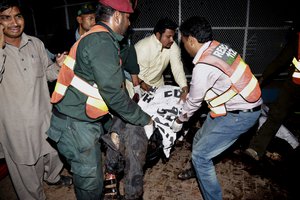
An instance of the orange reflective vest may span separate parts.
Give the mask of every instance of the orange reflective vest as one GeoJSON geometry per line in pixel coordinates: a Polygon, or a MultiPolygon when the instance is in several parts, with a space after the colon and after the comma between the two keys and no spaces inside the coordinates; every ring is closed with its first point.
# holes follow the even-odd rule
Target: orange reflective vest
{"type": "Polygon", "coordinates": [[[300,85],[300,34],[298,31],[298,50],[297,59],[295,58],[294,57],[292,62],[295,67],[295,70],[293,74],[292,75],[292,79],[295,84],[300,85]]]}
{"type": "Polygon", "coordinates": [[[81,36],[71,48],[69,53],[67,57],[66,57],[60,70],[55,88],[51,98],[51,103],[57,103],[62,100],[69,86],[71,85],[87,96],[88,96],[86,103],[86,112],[87,116],[94,119],[104,115],[108,113],[108,107],[99,93],[98,89],[96,84],[91,85],[81,78],[74,74],[74,69],[76,58],[76,53],[78,45],[81,39],[88,35],[92,33],[99,32],[108,32],[108,30],[102,26],[98,25],[95,25],[85,34],[81,36]]]}
{"type": "Polygon", "coordinates": [[[216,41],[212,41],[209,47],[203,53],[198,62],[199,63],[204,63],[215,67],[219,69],[223,72],[230,78],[231,82],[231,86],[228,90],[221,94],[217,94],[211,89],[206,92],[205,99],[211,111],[210,113],[212,117],[222,116],[226,115],[226,109],[224,104],[236,95],[238,94],[249,103],[253,103],[259,100],[261,96],[261,92],[258,81],[252,73],[250,67],[244,62],[239,54],[228,46],[224,44],[220,43],[216,41]]]}

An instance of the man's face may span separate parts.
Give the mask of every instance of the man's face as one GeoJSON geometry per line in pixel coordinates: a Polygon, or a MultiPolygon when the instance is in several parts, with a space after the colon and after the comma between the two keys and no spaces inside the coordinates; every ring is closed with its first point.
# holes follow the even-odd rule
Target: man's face
{"type": "Polygon", "coordinates": [[[170,29],[166,29],[164,33],[160,34],[161,33],[156,33],[156,36],[158,40],[162,43],[162,47],[165,48],[169,49],[172,45],[174,43],[174,39],[175,31],[170,29]]]}
{"type": "Polygon", "coordinates": [[[95,17],[96,19],[96,14],[81,14],[83,15],[79,16],[78,21],[79,24],[83,30],[87,32],[88,31],[96,24],[95,17]]]}
{"type": "Polygon", "coordinates": [[[119,25],[118,33],[122,35],[126,35],[125,34],[130,24],[130,19],[129,21],[130,15],[131,14],[125,13],[121,13],[121,21],[119,25]]]}
{"type": "Polygon", "coordinates": [[[10,39],[20,38],[22,33],[23,33],[24,27],[24,19],[20,11],[17,7],[13,7],[7,9],[2,12],[0,12],[0,22],[4,27],[3,31],[6,38],[12,38],[10,39]]]}

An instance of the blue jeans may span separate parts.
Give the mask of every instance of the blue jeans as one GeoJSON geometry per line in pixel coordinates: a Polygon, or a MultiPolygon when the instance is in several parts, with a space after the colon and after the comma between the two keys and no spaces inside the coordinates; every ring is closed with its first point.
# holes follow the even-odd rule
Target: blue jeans
{"type": "Polygon", "coordinates": [[[220,154],[232,145],[238,138],[242,134],[246,132],[256,123],[261,111],[257,111],[255,112],[241,112],[238,114],[228,112],[226,116],[219,117],[215,118],[208,116],[201,129],[196,132],[193,142],[192,156],[192,160],[195,170],[198,182],[200,186],[203,197],[206,200],[222,200],[222,194],[221,187],[218,181],[212,159],[213,158],[220,154]]]}

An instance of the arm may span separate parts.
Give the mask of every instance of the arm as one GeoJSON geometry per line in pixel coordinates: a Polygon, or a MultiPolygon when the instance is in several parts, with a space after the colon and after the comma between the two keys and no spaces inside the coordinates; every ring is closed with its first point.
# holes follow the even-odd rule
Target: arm
{"type": "Polygon", "coordinates": [[[184,88],[187,88],[187,81],[184,70],[183,65],[181,58],[181,54],[180,49],[176,43],[173,43],[173,44],[170,50],[170,62],[172,73],[176,82],[180,87],[183,91],[184,88]]]}
{"type": "Polygon", "coordinates": [[[181,58],[181,54],[180,49],[176,43],[174,43],[171,48],[170,55],[170,61],[172,73],[177,84],[180,86],[181,90],[180,101],[186,101],[187,95],[189,91],[189,89],[187,85],[187,81],[184,70],[183,65],[181,58]]]}
{"type": "Polygon", "coordinates": [[[7,57],[5,57],[3,49],[5,44],[4,36],[3,32],[3,28],[4,28],[2,24],[0,24],[0,43],[1,47],[0,52],[0,83],[1,83],[3,76],[4,70],[5,58],[7,57]]]}
{"type": "Polygon", "coordinates": [[[283,49],[281,51],[272,61],[266,68],[264,71],[260,80],[260,84],[265,83],[271,79],[276,75],[277,75],[287,69],[290,65],[294,56],[296,55],[297,51],[297,39],[295,38],[290,38],[290,39],[283,49]]]}
{"type": "MultiPolygon", "coordinates": [[[[49,57],[46,50],[44,45],[43,42],[38,39],[33,41],[38,45],[39,56],[41,60],[42,65],[46,75],[47,81],[51,81],[49,82],[56,80],[59,72],[60,67],[59,66],[56,62],[53,63],[49,57]]],[[[63,57],[61,56],[60,55],[59,60],[60,64],[62,64],[62,61],[63,57]]]]}
{"type": "MultiPolygon", "coordinates": [[[[88,65],[91,67],[95,82],[98,86],[99,91],[101,95],[105,101],[112,112],[117,114],[126,121],[133,124],[138,125],[144,126],[148,124],[151,120],[150,116],[144,112],[142,110],[126,93],[124,89],[122,89],[123,83],[123,74],[122,69],[119,65],[118,51],[116,47],[112,42],[109,35],[105,33],[98,33],[103,36],[102,39],[97,39],[97,37],[86,37],[79,45],[84,47],[84,49],[82,57],[88,57],[90,62],[88,65]],[[105,38],[104,35],[108,35],[105,38]]],[[[78,52],[77,55],[78,58],[78,52]]]]}
{"type": "Polygon", "coordinates": [[[149,52],[147,52],[146,48],[143,47],[145,42],[146,41],[141,41],[135,45],[135,50],[137,54],[137,58],[140,70],[139,74],[138,75],[140,87],[145,91],[150,91],[148,90],[152,87],[148,84],[147,83],[147,77],[148,71],[150,67],[149,52]]]}
{"type": "Polygon", "coordinates": [[[189,120],[189,119],[201,106],[207,91],[208,90],[213,87],[215,83],[219,78],[222,74],[220,70],[214,68],[203,64],[198,64],[193,68],[192,79],[190,85],[190,90],[189,95],[185,103],[184,103],[181,115],[178,117],[178,121],[184,122],[189,120]]]}

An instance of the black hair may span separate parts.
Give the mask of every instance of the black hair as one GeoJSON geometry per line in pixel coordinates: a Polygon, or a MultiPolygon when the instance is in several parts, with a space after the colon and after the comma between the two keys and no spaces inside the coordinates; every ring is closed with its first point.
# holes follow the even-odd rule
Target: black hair
{"type": "Polygon", "coordinates": [[[153,31],[154,33],[154,34],[158,32],[161,34],[163,34],[164,33],[166,29],[170,29],[174,31],[178,28],[178,26],[175,22],[170,19],[166,17],[165,18],[161,18],[156,24],[153,31]]]}
{"type": "Polygon", "coordinates": [[[15,0],[2,0],[0,3],[0,12],[2,12],[10,8],[14,7],[18,7],[20,11],[21,9],[19,3],[15,0]]]}
{"type": "Polygon", "coordinates": [[[194,16],[193,16],[182,23],[179,29],[182,35],[187,37],[190,36],[196,38],[199,43],[204,43],[213,39],[212,29],[210,24],[209,23],[204,17],[194,16]]]}
{"type": "Polygon", "coordinates": [[[109,6],[106,6],[100,3],[99,3],[97,7],[96,14],[96,22],[100,21],[104,21],[107,22],[111,16],[115,13],[116,10],[109,6]]]}

